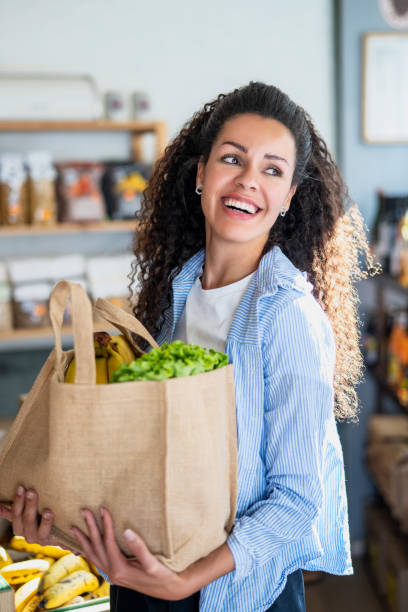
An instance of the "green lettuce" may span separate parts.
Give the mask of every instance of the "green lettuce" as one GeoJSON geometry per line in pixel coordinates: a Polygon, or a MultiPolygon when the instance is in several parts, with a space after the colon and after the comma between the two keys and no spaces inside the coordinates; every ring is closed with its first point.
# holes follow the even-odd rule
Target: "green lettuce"
{"type": "Polygon", "coordinates": [[[198,345],[187,344],[178,340],[171,343],[164,343],[161,347],[152,349],[149,353],[143,355],[129,364],[122,364],[112,375],[110,382],[141,381],[153,380],[158,381],[172,378],[189,376],[214,370],[228,364],[228,356],[213,349],[206,349],[198,345]]]}

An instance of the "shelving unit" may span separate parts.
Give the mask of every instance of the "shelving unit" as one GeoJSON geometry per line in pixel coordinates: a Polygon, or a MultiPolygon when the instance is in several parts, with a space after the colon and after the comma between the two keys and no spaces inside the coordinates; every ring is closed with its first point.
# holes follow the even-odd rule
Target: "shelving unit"
{"type": "MultiPolygon", "coordinates": [[[[90,133],[102,132],[113,133],[128,133],[130,137],[130,157],[135,161],[143,161],[142,137],[149,133],[155,135],[155,155],[158,159],[162,154],[167,143],[167,129],[165,121],[126,121],[118,122],[106,120],[81,121],[15,121],[0,121],[0,132],[17,133],[31,132],[90,133]]],[[[108,221],[101,222],[79,223],[57,223],[51,226],[22,225],[16,226],[0,226],[0,239],[7,239],[12,253],[14,237],[22,238],[33,236],[48,236],[70,234],[90,234],[119,232],[131,234],[139,229],[136,220],[108,221]]],[[[42,328],[38,329],[15,329],[5,332],[0,332],[0,352],[22,349],[51,347],[53,343],[53,337],[51,328],[42,328]]],[[[105,323],[100,324],[96,323],[95,330],[114,330],[115,328],[105,323]]],[[[73,330],[67,326],[64,330],[64,338],[69,341],[73,330]]]]}
{"type": "MultiPolygon", "coordinates": [[[[15,329],[7,331],[0,331],[0,353],[18,349],[26,349],[31,346],[31,348],[52,348],[54,341],[53,331],[51,327],[45,327],[34,329],[15,329]]],[[[117,328],[107,322],[94,322],[94,331],[99,331],[118,332],[117,328]]],[[[62,333],[63,342],[68,341],[72,338],[73,331],[71,326],[64,326],[62,333]]]]}
{"type": "Polygon", "coordinates": [[[376,301],[377,305],[376,312],[377,328],[376,332],[378,344],[378,361],[376,365],[368,368],[374,377],[377,385],[377,400],[376,413],[384,413],[384,398],[388,397],[392,399],[395,405],[402,412],[408,413],[408,408],[401,403],[394,389],[387,384],[386,379],[387,364],[386,325],[387,303],[386,292],[391,291],[406,299],[408,305],[408,288],[401,285],[396,279],[384,274],[375,279],[376,285],[376,301]]]}
{"type": "Polygon", "coordinates": [[[116,232],[132,232],[137,230],[138,226],[137,222],[132,220],[109,221],[82,223],[58,223],[48,226],[27,225],[7,226],[0,226],[0,238],[3,237],[27,235],[48,235],[55,234],[78,233],[116,232]]]}
{"type": "Polygon", "coordinates": [[[105,120],[98,120],[94,121],[0,121],[0,133],[3,132],[129,132],[131,139],[131,156],[134,161],[143,161],[141,137],[147,133],[153,133],[156,138],[156,158],[160,157],[163,152],[167,142],[167,134],[166,123],[162,121],[153,121],[149,122],[139,121],[131,121],[117,122],[105,120]]]}

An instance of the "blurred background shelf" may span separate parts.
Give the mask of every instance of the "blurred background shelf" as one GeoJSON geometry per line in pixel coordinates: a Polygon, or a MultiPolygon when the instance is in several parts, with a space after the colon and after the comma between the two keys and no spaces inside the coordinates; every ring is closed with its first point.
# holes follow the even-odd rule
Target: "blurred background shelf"
{"type": "Polygon", "coordinates": [[[0,132],[20,132],[24,133],[33,132],[129,132],[131,139],[131,155],[134,161],[142,161],[143,157],[142,143],[141,139],[144,134],[151,133],[155,135],[156,142],[155,147],[155,154],[156,158],[161,156],[167,143],[167,131],[166,122],[162,121],[120,121],[122,122],[104,120],[90,121],[55,121],[51,120],[47,121],[6,121],[2,120],[0,123],[0,132]]]}
{"type": "Polygon", "coordinates": [[[50,235],[55,234],[78,233],[113,232],[135,232],[138,226],[136,220],[119,220],[117,221],[112,221],[81,223],[58,223],[48,226],[30,225],[0,226],[0,238],[3,237],[27,235],[50,235]]]}
{"type": "MultiPolygon", "coordinates": [[[[15,329],[7,331],[0,331],[0,353],[3,352],[34,349],[51,348],[54,346],[54,337],[51,327],[45,327],[34,329],[15,329]]],[[[72,346],[73,329],[70,325],[63,328],[62,340],[65,346],[72,346]]],[[[117,328],[107,322],[102,321],[94,323],[94,330],[99,331],[118,332],[117,328]]]]}

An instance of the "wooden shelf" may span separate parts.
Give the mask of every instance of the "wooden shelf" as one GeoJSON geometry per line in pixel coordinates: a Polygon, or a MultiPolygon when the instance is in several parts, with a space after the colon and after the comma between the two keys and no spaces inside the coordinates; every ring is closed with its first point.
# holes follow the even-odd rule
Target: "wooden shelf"
{"type": "Polygon", "coordinates": [[[133,232],[137,230],[139,224],[134,220],[125,220],[121,221],[110,221],[82,223],[59,223],[49,226],[26,225],[6,226],[0,226],[0,236],[34,235],[76,233],[116,232],[133,232]]]}
{"type": "MultiPolygon", "coordinates": [[[[34,349],[51,349],[54,345],[54,339],[53,332],[51,327],[46,327],[35,329],[15,329],[7,331],[0,331],[0,352],[14,351],[17,350],[28,351],[34,349]]],[[[118,332],[118,329],[106,321],[94,322],[94,331],[99,331],[118,332]]],[[[71,326],[64,326],[62,332],[62,337],[64,342],[72,338],[73,330],[71,326]]]]}
{"type": "Polygon", "coordinates": [[[143,134],[150,133],[155,134],[156,140],[156,158],[160,157],[164,150],[167,143],[167,130],[165,121],[125,121],[119,122],[100,119],[102,120],[84,121],[57,121],[53,120],[33,121],[24,121],[4,120],[0,121],[0,132],[128,132],[131,137],[131,150],[132,156],[135,161],[142,161],[143,157],[142,148],[140,138],[143,134]]]}
{"type": "Polygon", "coordinates": [[[119,122],[106,120],[81,121],[75,120],[66,121],[62,120],[60,121],[52,120],[30,121],[0,120],[0,131],[10,131],[14,132],[37,131],[114,131],[118,132],[123,131],[132,131],[141,133],[148,132],[153,132],[165,128],[165,123],[161,121],[123,121],[119,122]]]}
{"type": "MultiPolygon", "coordinates": [[[[0,331],[0,342],[15,340],[22,340],[36,338],[49,338],[53,337],[53,332],[51,327],[43,327],[45,328],[27,329],[16,329],[5,331],[0,331]]],[[[104,321],[94,323],[94,331],[103,331],[105,330],[110,331],[114,330],[118,331],[116,327],[109,323],[104,321]]],[[[73,333],[73,328],[70,326],[64,326],[62,333],[63,336],[71,336],[73,333]]]]}

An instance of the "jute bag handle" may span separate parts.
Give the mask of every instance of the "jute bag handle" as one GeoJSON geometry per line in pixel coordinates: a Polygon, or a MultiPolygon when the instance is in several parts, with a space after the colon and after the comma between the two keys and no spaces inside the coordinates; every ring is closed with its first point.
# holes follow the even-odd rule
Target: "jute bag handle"
{"type": "Polygon", "coordinates": [[[93,331],[93,316],[91,303],[83,287],[79,284],[64,280],[58,282],[50,295],[49,308],[50,318],[55,340],[55,365],[59,382],[64,382],[64,355],[61,337],[64,312],[69,298],[71,298],[73,332],[76,361],[76,369],[75,382],[79,384],[95,384],[96,376],[96,370],[94,354],[93,331]]]}
{"type": "Polygon", "coordinates": [[[98,298],[94,307],[95,312],[104,319],[111,323],[121,331],[129,340],[134,347],[141,353],[144,353],[137,345],[129,332],[132,332],[146,340],[153,348],[157,348],[159,346],[151,335],[139,320],[132,315],[126,312],[119,307],[101,298],[98,298]]]}

